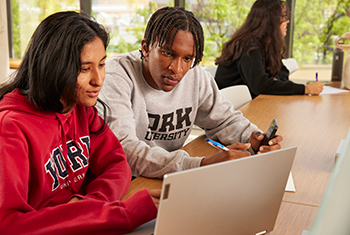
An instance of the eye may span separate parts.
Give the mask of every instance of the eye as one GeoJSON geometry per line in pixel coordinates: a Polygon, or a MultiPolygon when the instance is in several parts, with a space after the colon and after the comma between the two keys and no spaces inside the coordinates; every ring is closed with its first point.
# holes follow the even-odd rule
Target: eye
{"type": "Polygon", "coordinates": [[[171,52],[167,50],[163,50],[161,51],[162,55],[169,57],[171,56],[171,52]]]}
{"type": "Polygon", "coordinates": [[[191,62],[192,64],[193,58],[189,57],[186,57],[184,58],[185,62],[190,63],[191,62]]]}
{"type": "Polygon", "coordinates": [[[84,67],[86,68],[82,67],[81,70],[81,72],[85,73],[89,71],[91,69],[88,67],[84,67]]]}
{"type": "Polygon", "coordinates": [[[105,67],[105,62],[104,62],[100,64],[99,65],[100,69],[101,68],[105,67]]]}

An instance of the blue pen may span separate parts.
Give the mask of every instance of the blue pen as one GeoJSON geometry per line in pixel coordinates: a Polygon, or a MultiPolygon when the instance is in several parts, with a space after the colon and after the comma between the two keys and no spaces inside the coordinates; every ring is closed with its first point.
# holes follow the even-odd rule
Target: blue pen
{"type": "Polygon", "coordinates": [[[215,141],[208,138],[206,138],[206,142],[214,147],[218,148],[219,150],[228,151],[229,151],[229,149],[221,144],[215,141]]]}
{"type": "Polygon", "coordinates": [[[316,72],[316,82],[318,82],[318,72],[316,72]]]}

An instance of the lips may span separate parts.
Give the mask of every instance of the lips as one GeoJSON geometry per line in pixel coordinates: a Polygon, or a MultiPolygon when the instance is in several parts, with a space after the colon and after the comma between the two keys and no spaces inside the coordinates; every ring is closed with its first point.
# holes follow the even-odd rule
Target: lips
{"type": "Polygon", "coordinates": [[[173,77],[169,77],[171,76],[167,77],[164,77],[164,80],[166,84],[171,85],[175,85],[179,83],[179,80],[173,77]]]}
{"type": "Polygon", "coordinates": [[[88,96],[92,98],[94,98],[98,96],[100,91],[101,90],[96,90],[98,91],[87,91],[88,96]]]}

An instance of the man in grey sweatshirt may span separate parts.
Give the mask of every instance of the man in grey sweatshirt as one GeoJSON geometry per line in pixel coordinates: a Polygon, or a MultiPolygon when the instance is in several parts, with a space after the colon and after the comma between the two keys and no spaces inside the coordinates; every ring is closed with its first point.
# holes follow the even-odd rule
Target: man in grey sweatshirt
{"type": "MultiPolygon", "coordinates": [[[[122,144],[134,176],[140,175],[152,178],[160,178],[165,174],[247,156],[259,152],[265,152],[281,148],[279,143],[283,138],[277,135],[271,142],[269,146],[259,146],[264,134],[239,111],[235,111],[233,105],[220,93],[212,76],[198,65],[202,58],[204,41],[202,27],[191,12],[177,7],[164,7],[154,13],[148,23],[144,38],[141,44],[141,50],[112,57],[106,61],[106,79],[99,97],[111,108],[106,120],[110,127],[122,144]],[[190,156],[187,152],[180,150],[191,132],[193,124],[203,128],[208,137],[219,141],[228,147],[231,151],[220,151],[209,158],[190,156]]],[[[102,106],[97,106],[100,112],[102,106]]]]}

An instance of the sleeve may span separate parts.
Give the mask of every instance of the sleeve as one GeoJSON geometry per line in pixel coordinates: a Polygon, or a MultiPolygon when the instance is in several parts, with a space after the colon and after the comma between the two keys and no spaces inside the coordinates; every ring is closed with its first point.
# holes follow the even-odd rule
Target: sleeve
{"type": "Polygon", "coordinates": [[[259,128],[243,116],[242,112],[238,110],[234,110],[234,107],[231,102],[227,100],[219,90],[212,76],[208,73],[204,71],[203,78],[201,79],[200,104],[195,124],[205,129],[206,135],[214,140],[218,140],[225,145],[233,144],[238,142],[245,143],[250,143],[251,132],[258,131],[262,132],[259,128]]]}
{"type": "MultiPolygon", "coordinates": [[[[128,183],[120,181],[125,181],[125,177],[119,180],[110,177],[119,177],[119,173],[115,174],[110,171],[121,170],[125,174],[125,170],[120,169],[126,166],[121,153],[117,154],[118,150],[114,151],[107,150],[102,154],[109,153],[105,155],[101,155],[90,163],[91,165],[98,164],[105,165],[93,167],[91,170],[96,176],[86,188],[86,195],[83,196],[84,200],[72,203],[64,203],[57,205],[53,205],[46,207],[40,207],[40,201],[37,209],[29,203],[29,194],[33,193],[29,187],[29,182],[34,169],[29,160],[29,150],[34,146],[29,146],[26,137],[18,126],[14,125],[12,120],[4,122],[0,117],[0,155],[1,159],[0,164],[0,234],[4,235],[21,234],[50,234],[54,235],[69,234],[123,234],[131,231],[138,226],[156,217],[157,210],[150,195],[146,189],[138,192],[125,201],[112,200],[121,196],[125,191],[128,183]],[[117,189],[122,191],[115,196],[113,195],[117,189]],[[106,200],[98,200],[103,197],[106,200]],[[101,192],[96,192],[96,190],[101,190],[101,192]],[[116,189],[112,189],[115,185],[116,189]]],[[[96,145],[102,142],[94,144],[94,155],[99,150],[96,145]]]]}
{"type": "Polygon", "coordinates": [[[282,81],[288,81],[289,79],[289,75],[290,73],[286,66],[284,65],[282,61],[281,62],[281,69],[277,75],[275,76],[282,81]]]}
{"type": "Polygon", "coordinates": [[[248,56],[245,50],[239,59],[238,63],[238,69],[244,81],[248,86],[253,93],[257,95],[262,94],[281,95],[285,95],[304,94],[304,90],[305,88],[303,84],[297,84],[293,82],[288,79],[288,74],[286,77],[286,71],[282,71],[276,76],[269,76],[269,74],[265,72],[265,66],[263,61],[262,52],[260,49],[254,49],[249,52],[248,56]]]}
{"type": "MultiPolygon", "coordinates": [[[[134,176],[140,175],[151,178],[162,178],[164,174],[199,167],[203,157],[190,157],[188,153],[182,150],[175,150],[170,152],[163,148],[158,146],[151,146],[144,141],[138,138],[137,133],[137,128],[148,128],[148,118],[146,110],[146,105],[143,96],[143,90],[139,86],[135,85],[134,81],[136,76],[142,76],[141,74],[137,74],[132,66],[125,68],[125,66],[112,60],[106,62],[106,77],[105,82],[100,94],[100,98],[107,104],[110,109],[106,120],[113,132],[120,141],[126,154],[130,166],[134,176]],[[138,110],[139,114],[144,112],[144,118],[136,120],[134,110],[138,110]]],[[[101,114],[102,107],[98,106],[99,110],[101,114]]]]}

